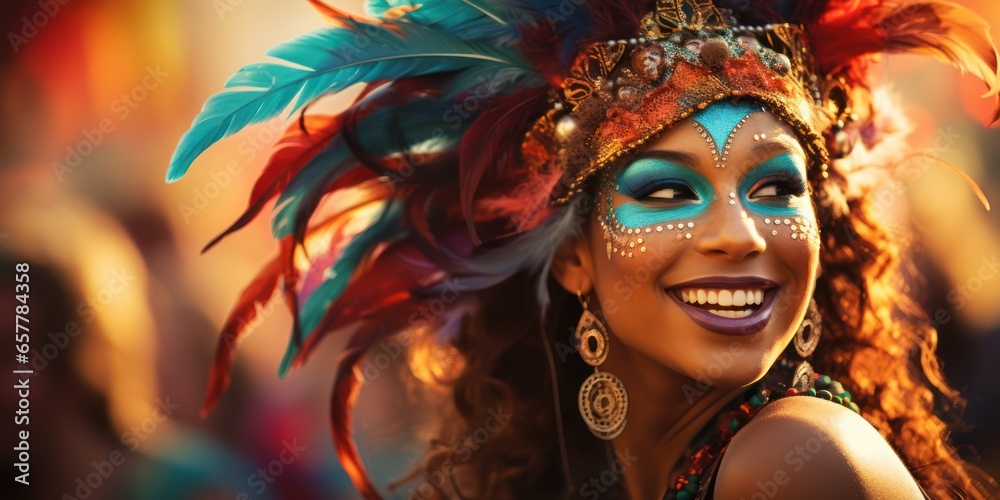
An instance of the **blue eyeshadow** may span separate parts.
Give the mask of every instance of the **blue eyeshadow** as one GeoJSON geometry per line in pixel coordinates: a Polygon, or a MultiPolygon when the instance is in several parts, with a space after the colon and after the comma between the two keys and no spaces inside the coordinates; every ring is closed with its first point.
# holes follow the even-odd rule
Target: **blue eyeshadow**
{"type": "Polygon", "coordinates": [[[697,196],[699,200],[694,200],[672,207],[652,206],[641,201],[636,201],[625,203],[615,208],[615,217],[625,226],[634,228],[656,224],[667,221],[693,217],[702,213],[708,207],[708,203],[712,198],[714,190],[710,182],[701,174],[685,166],[657,158],[641,158],[628,166],[619,173],[616,182],[618,193],[631,198],[641,197],[653,191],[681,183],[687,185],[697,196]]]}
{"type": "Polygon", "coordinates": [[[784,153],[757,165],[740,181],[739,188],[740,195],[748,208],[760,214],[774,216],[785,216],[798,214],[800,210],[799,206],[779,205],[749,199],[750,194],[749,190],[760,180],[773,175],[782,175],[802,179],[803,175],[799,165],[790,153],[784,153]]]}

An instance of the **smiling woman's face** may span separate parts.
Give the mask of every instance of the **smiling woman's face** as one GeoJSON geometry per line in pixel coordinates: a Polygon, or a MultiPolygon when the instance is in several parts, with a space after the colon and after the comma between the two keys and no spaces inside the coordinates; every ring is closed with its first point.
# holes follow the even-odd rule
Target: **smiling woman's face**
{"type": "Polygon", "coordinates": [[[593,291],[617,342],[683,375],[722,387],[736,387],[752,383],[765,373],[792,338],[808,306],[818,269],[819,243],[815,212],[808,190],[806,172],[807,159],[791,128],[759,106],[721,102],[670,128],[626,165],[603,175],[587,244],[591,255],[593,291]]]}

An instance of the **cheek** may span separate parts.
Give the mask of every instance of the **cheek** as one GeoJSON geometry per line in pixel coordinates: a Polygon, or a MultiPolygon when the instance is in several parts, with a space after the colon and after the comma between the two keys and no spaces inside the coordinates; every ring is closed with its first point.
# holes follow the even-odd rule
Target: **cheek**
{"type": "Polygon", "coordinates": [[[669,209],[651,209],[643,207],[624,196],[606,190],[602,195],[604,205],[598,218],[604,246],[600,253],[610,259],[623,257],[628,259],[639,258],[651,253],[660,254],[656,257],[661,260],[668,254],[675,253],[685,242],[693,239],[699,217],[706,211],[707,204],[691,204],[669,209]]]}
{"type": "Polygon", "coordinates": [[[805,210],[801,212],[796,212],[781,216],[772,216],[757,214],[751,214],[761,234],[768,242],[780,247],[790,246],[797,249],[818,248],[818,236],[817,225],[815,216],[811,210],[805,210]]]}
{"type": "MultiPolygon", "coordinates": [[[[767,242],[767,247],[778,254],[779,259],[787,264],[798,263],[808,263],[814,260],[818,261],[819,235],[816,213],[813,205],[809,197],[796,197],[788,205],[776,206],[759,203],[746,199],[745,194],[742,199],[744,209],[743,218],[752,218],[759,233],[767,242]]],[[[801,265],[795,266],[801,270],[801,265]]]]}
{"type": "MultiPolygon", "coordinates": [[[[759,233],[766,241],[767,249],[773,256],[773,260],[785,269],[795,293],[790,297],[811,297],[812,288],[818,267],[820,242],[818,228],[815,213],[811,206],[807,205],[796,212],[780,216],[772,216],[755,213],[750,214],[759,233]]],[[[801,303],[793,305],[798,308],[801,303]]]]}
{"type": "Polygon", "coordinates": [[[643,297],[653,299],[659,286],[658,280],[662,270],[670,267],[687,249],[693,241],[688,235],[692,234],[697,226],[688,227],[687,224],[673,223],[645,227],[640,230],[604,233],[606,226],[602,221],[595,221],[594,228],[596,237],[592,239],[592,251],[594,256],[595,288],[603,308],[607,314],[613,315],[622,310],[645,306],[643,297]]]}

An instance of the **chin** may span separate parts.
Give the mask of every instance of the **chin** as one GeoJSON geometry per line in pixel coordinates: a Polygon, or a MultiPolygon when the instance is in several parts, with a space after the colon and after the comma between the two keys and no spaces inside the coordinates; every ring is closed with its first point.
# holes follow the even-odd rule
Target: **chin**
{"type": "Polygon", "coordinates": [[[713,386],[724,389],[729,389],[749,386],[762,378],[770,366],[753,370],[744,370],[737,373],[727,374],[727,376],[719,378],[713,386]]]}
{"type": "Polygon", "coordinates": [[[743,387],[753,384],[762,378],[771,367],[776,360],[778,354],[767,351],[760,351],[751,347],[734,342],[728,348],[716,349],[701,353],[696,357],[691,355],[682,361],[679,372],[694,380],[702,390],[707,386],[728,389],[743,387]]]}

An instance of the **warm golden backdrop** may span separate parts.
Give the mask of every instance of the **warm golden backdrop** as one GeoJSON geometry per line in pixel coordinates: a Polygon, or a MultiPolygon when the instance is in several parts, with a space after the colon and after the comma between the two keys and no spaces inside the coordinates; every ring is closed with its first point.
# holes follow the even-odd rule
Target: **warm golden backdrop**
{"type": "MultiPolygon", "coordinates": [[[[32,486],[16,490],[30,498],[224,498],[304,498],[357,497],[334,459],[327,422],[328,398],[338,346],[328,345],[316,361],[282,381],[275,376],[291,321],[279,305],[240,347],[233,387],[209,419],[199,419],[198,410],[217,332],[234,300],[260,264],[275,252],[265,223],[254,224],[203,256],[198,250],[241,212],[253,182],[283,124],[258,125],[212,147],[182,180],[170,186],[163,181],[171,151],[206,98],[220,89],[229,75],[276,44],[323,24],[306,1],[250,0],[16,0],[0,6],[6,45],[0,49],[0,258],[3,266],[24,260],[32,265],[32,362],[38,374],[32,381],[32,486]]],[[[884,217],[926,236],[915,247],[927,285],[920,295],[940,326],[945,368],[955,386],[969,389],[971,431],[954,435],[969,454],[983,453],[982,465],[994,475],[1000,473],[999,435],[996,430],[1000,344],[999,213],[985,211],[956,175],[930,162],[911,167],[906,190],[886,186],[884,217]]],[[[991,107],[975,81],[937,63],[909,57],[884,62],[885,78],[905,101],[916,128],[910,143],[965,170],[1000,206],[1000,131],[981,126],[991,107]]],[[[1000,31],[1000,6],[989,0],[963,0],[969,5],[1000,31]]],[[[0,267],[0,287],[10,291],[13,271],[0,267]]],[[[361,13],[361,0],[337,2],[339,8],[361,13]]],[[[397,471],[400,464],[373,464],[373,470],[397,471]]],[[[347,101],[346,95],[329,100],[331,109],[347,101]]],[[[17,403],[11,391],[5,399],[11,409],[17,403]]]]}

